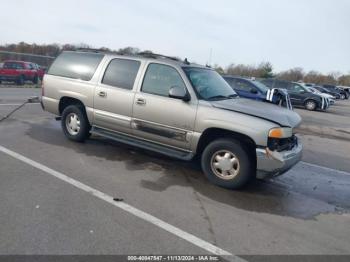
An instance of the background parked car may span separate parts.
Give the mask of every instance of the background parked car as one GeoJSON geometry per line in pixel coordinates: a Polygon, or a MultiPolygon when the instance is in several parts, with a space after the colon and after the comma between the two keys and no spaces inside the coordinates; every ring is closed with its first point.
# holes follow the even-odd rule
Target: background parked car
{"type": "Polygon", "coordinates": [[[340,99],[340,94],[338,92],[334,92],[326,88],[325,88],[322,86],[321,86],[316,85],[312,87],[314,88],[321,92],[321,93],[325,93],[331,95],[337,99],[340,99]]]}
{"type": "Polygon", "coordinates": [[[330,104],[329,100],[321,95],[315,94],[306,89],[303,85],[295,82],[291,82],[275,79],[262,79],[261,82],[270,88],[278,88],[285,89],[288,91],[293,106],[303,107],[304,108],[312,111],[317,109],[322,110],[327,110],[330,104]]]}
{"type": "Polygon", "coordinates": [[[317,94],[329,99],[330,105],[336,104],[335,103],[335,97],[332,96],[332,95],[325,93],[323,93],[311,86],[306,86],[305,85],[306,89],[315,94],[317,94]]]}
{"type": "Polygon", "coordinates": [[[42,67],[35,63],[31,63],[31,64],[35,69],[36,71],[37,69],[38,76],[40,80],[42,80],[46,70],[42,67]]]}
{"type": "Polygon", "coordinates": [[[348,86],[336,86],[341,89],[342,89],[349,94],[350,97],[350,87],[348,86]]]}
{"type": "Polygon", "coordinates": [[[223,77],[233,89],[237,92],[239,96],[256,100],[263,101],[266,99],[266,94],[269,89],[268,87],[261,83],[260,82],[240,77],[230,76],[223,76],[223,77]]]}
{"type": "Polygon", "coordinates": [[[0,82],[2,81],[6,81],[15,82],[19,85],[23,85],[26,80],[32,81],[35,84],[37,84],[39,79],[38,72],[33,66],[30,62],[7,60],[9,61],[4,61],[3,67],[0,70],[0,82]]]}
{"type": "Polygon", "coordinates": [[[242,97],[260,101],[268,102],[285,107],[292,110],[292,107],[289,96],[286,90],[275,90],[275,92],[270,95],[270,89],[262,83],[254,79],[234,76],[229,76],[227,75],[223,77],[228,84],[235,90],[238,95],[242,97]]]}
{"type": "Polygon", "coordinates": [[[336,92],[340,94],[340,99],[347,99],[349,98],[349,94],[345,91],[342,89],[341,89],[334,85],[328,85],[324,84],[323,87],[331,91],[336,92]]]}

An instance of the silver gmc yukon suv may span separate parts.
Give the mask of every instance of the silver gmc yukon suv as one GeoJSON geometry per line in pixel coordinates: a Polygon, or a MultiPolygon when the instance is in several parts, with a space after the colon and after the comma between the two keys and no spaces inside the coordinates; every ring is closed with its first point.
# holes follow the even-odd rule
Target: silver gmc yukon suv
{"type": "Polygon", "coordinates": [[[200,159],[203,172],[211,182],[223,187],[235,189],[247,184],[252,179],[283,174],[301,159],[302,147],[293,131],[301,122],[300,116],[294,112],[271,104],[240,98],[217,72],[209,68],[173,58],[153,54],[133,56],[128,56],[78,51],[61,53],[52,64],[44,78],[42,90],[42,108],[60,117],[64,134],[71,140],[81,142],[87,139],[90,134],[94,134],[184,160],[190,160],[196,156],[200,159]]]}

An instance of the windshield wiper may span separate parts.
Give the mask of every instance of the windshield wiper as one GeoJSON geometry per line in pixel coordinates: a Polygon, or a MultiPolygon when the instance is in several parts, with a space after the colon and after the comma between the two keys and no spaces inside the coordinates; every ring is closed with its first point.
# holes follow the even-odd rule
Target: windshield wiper
{"type": "Polygon", "coordinates": [[[219,95],[218,95],[207,98],[207,100],[212,100],[221,99],[225,100],[223,99],[231,99],[238,96],[237,94],[232,94],[227,96],[219,95]]]}

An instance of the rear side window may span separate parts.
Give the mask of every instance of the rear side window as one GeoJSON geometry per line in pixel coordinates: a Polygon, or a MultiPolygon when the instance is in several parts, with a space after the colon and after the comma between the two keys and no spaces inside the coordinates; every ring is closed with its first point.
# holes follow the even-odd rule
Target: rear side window
{"type": "Polygon", "coordinates": [[[291,88],[291,84],[289,82],[281,81],[276,80],[274,87],[275,88],[279,88],[286,89],[290,90],[291,88]]]}
{"type": "Polygon", "coordinates": [[[79,79],[87,81],[91,80],[92,77],[96,70],[104,55],[102,54],[90,53],[68,52],[64,52],[57,57],[49,69],[48,74],[53,75],[66,77],[68,78],[79,79]]]}
{"type": "Polygon", "coordinates": [[[121,59],[113,59],[109,64],[105,72],[102,82],[104,84],[114,86],[120,88],[127,89],[131,90],[133,88],[134,84],[140,65],[140,61],[121,59]]]}
{"type": "Polygon", "coordinates": [[[23,66],[23,64],[22,63],[12,62],[5,62],[3,66],[3,68],[8,69],[24,69],[23,66]]]}

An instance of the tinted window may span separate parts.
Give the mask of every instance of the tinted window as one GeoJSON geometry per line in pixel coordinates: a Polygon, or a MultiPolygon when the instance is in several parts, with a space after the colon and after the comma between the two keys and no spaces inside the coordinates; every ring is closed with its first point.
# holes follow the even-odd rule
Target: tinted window
{"type": "Polygon", "coordinates": [[[3,66],[3,68],[8,69],[23,69],[23,67],[22,63],[12,62],[5,62],[3,66]]]}
{"type": "Polygon", "coordinates": [[[87,81],[91,79],[96,70],[97,67],[101,61],[104,55],[103,54],[91,53],[68,52],[64,52],[57,57],[49,69],[48,74],[76,79],[79,79],[87,81]]]}
{"type": "Polygon", "coordinates": [[[306,91],[303,87],[298,84],[295,84],[291,83],[291,87],[290,90],[291,92],[300,93],[304,91],[306,91]]]}
{"type": "Polygon", "coordinates": [[[182,79],[177,70],[170,66],[158,64],[150,64],[145,75],[142,87],[142,91],[148,93],[164,96],[168,96],[170,87],[177,86],[186,88],[184,83],[182,79]]]}
{"type": "Polygon", "coordinates": [[[255,88],[252,84],[247,81],[239,79],[235,79],[234,82],[235,80],[235,87],[237,90],[241,90],[243,91],[250,92],[252,88],[253,89],[255,90],[255,88]]]}
{"type": "Polygon", "coordinates": [[[275,83],[276,84],[272,87],[277,88],[287,89],[290,90],[291,88],[291,86],[289,82],[282,81],[276,80],[275,83]]]}
{"type": "Polygon", "coordinates": [[[105,72],[102,82],[104,84],[113,86],[126,89],[132,89],[134,85],[134,82],[140,66],[140,62],[138,61],[133,60],[117,59],[113,59],[109,64],[105,72]]]}
{"type": "Polygon", "coordinates": [[[272,88],[274,85],[274,79],[261,79],[260,82],[261,82],[269,88],[272,88]]]}

